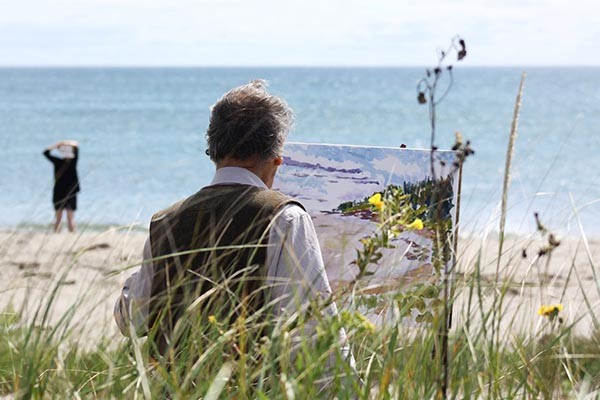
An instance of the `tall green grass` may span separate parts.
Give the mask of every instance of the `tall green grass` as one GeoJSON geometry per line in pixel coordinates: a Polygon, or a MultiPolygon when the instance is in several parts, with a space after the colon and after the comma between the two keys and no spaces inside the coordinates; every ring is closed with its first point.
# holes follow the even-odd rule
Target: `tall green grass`
{"type": "MultiPolygon", "coordinates": [[[[439,349],[438,320],[430,324],[410,325],[396,317],[381,325],[366,322],[362,315],[381,311],[382,302],[346,302],[338,317],[322,317],[318,311],[320,305],[282,320],[273,321],[248,318],[230,325],[218,320],[205,321],[190,339],[189,350],[175,367],[149,361],[145,340],[106,337],[90,347],[82,345],[80,325],[73,317],[86,293],[63,315],[49,318],[64,286],[56,284],[35,308],[5,308],[0,317],[0,395],[18,398],[164,398],[167,394],[172,398],[267,398],[271,399],[344,398],[440,398],[438,380],[444,369],[435,353],[439,349]],[[357,365],[356,373],[340,355],[338,328],[346,328],[357,365]],[[259,331],[259,324],[275,327],[259,340],[252,333],[259,331]],[[307,338],[302,331],[316,320],[316,336],[307,338]]],[[[588,258],[584,245],[578,249],[569,268],[561,272],[565,282],[551,287],[555,292],[574,291],[588,302],[587,309],[578,309],[577,318],[567,318],[566,311],[559,314],[563,322],[538,315],[528,304],[541,304],[550,285],[544,274],[527,274],[527,269],[544,271],[547,257],[533,254],[521,259],[521,243],[506,241],[500,280],[487,273],[496,267],[495,259],[484,264],[485,241],[471,244],[472,250],[459,255],[454,297],[454,325],[449,336],[449,398],[594,398],[600,389],[600,333],[596,320],[596,283],[588,278],[594,268],[593,257],[588,258]],[[515,316],[520,313],[538,321],[537,329],[525,330],[515,316]],[[592,319],[593,334],[578,328],[578,318],[592,319]],[[501,311],[493,300],[494,292],[506,300],[501,311]],[[508,298],[523,304],[510,310],[508,298]],[[498,340],[491,335],[491,325],[498,327],[498,340]]],[[[411,308],[414,304],[398,304],[395,292],[384,297],[384,305],[411,308]]],[[[540,241],[525,241],[531,254],[540,241]]],[[[568,296],[563,299],[568,309],[568,296]]]]}

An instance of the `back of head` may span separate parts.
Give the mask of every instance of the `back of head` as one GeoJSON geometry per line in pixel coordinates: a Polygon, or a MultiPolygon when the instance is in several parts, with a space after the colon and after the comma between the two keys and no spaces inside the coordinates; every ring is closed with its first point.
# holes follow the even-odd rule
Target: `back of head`
{"type": "Polygon", "coordinates": [[[212,108],[209,126],[206,135],[208,146],[208,153],[212,161],[219,163],[224,157],[229,156],[239,160],[245,160],[255,158],[262,161],[280,156],[284,142],[293,123],[293,112],[284,100],[269,93],[266,89],[266,82],[261,80],[255,80],[247,84],[233,89],[222,96],[212,108]]]}

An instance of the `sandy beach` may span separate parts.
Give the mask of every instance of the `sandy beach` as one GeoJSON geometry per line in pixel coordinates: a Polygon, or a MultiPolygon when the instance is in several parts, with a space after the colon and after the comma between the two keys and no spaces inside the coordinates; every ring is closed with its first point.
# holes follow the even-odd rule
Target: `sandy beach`
{"type": "MultiPolygon", "coordinates": [[[[141,260],[142,247],[146,237],[146,232],[115,228],[106,230],[56,234],[42,230],[7,230],[0,232],[0,267],[2,271],[0,290],[0,310],[23,310],[24,319],[31,318],[40,306],[43,310],[53,297],[50,323],[56,323],[72,309],[74,314],[71,326],[75,328],[73,338],[87,344],[93,344],[102,337],[118,338],[119,334],[112,318],[112,309],[123,282],[141,260]]],[[[587,335],[593,327],[591,310],[596,310],[600,304],[600,290],[591,267],[592,263],[600,263],[600,240],[591,238],[587,244],[577,238],[563,238],[561,244],[549,257],[536,257],[543,242],[518,236],[510,236],[506,239],[498,276],[507,286],[507,295],[504,301],[505,317],[503,321],[505,333],[529,333],[538,331],[544,319],[536,314],[541,304],[562,303],[565,309],[560,313],[567,325],[578,320],[574,331],[587,335]],[[528,256],[523,258],[523,248],[528,256]]],[[[497,236],[461,238],[455,285],[460,292],[466,281],[476,276],[476,264],[480,263],[480,279],[483,289],[482,303],[484,308],[491,303],[493,295],[491,287],[496,277],[498,242],[497,236]]],[[[468,291],[463,291],[457,298],[454,309],[454,329],[461,329],[465,322],[468,305],[468,291]]],[[[479,299],[473,298],[471,305],[471,321],[478,321],[479,299]]],[[[339,257],[349,258],[350,254],[342,253],[339,257]]],[[[324,249],[329,245],[322,242],[324,249]]]]}
{"type": "Polygon", "coordinates": [[[32,317],[38,308],[43,311],[48,304],[52,304],[50,319],[51,323],[56,323],[71,310],[74,311],[71,326],[75,327],[75,338],[89,345],[104,336],[113,337],[119,333],[112,319],[112,309],[123,282],[141,259],[146,233],[114,228],[102,231],[91,231],[71,233],[66,232],[55,234],[50,231],[30,230],[6,231],[0,232],[0,267],[3,271],[0,293],[0,309],[4,311],[11,310],[18,311],[22,310],[26,320],[32,317]]]}

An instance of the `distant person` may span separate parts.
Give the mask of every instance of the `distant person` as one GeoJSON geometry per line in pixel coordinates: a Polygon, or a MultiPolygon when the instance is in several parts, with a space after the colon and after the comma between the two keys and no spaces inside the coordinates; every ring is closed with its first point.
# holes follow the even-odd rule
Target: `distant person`
{"type": "Polygon", "coordinates": [[[67,216],[68,228],[70,232],[74,232],[75,228],[74,214],[77,208],[77,194],[80,190],[79,182],[76,168],[78,159],[78,142],[74,141],[60,141],[48,147],[43,154],[54,165],[54,178],[53,201],[55,212],[54,231],[59,232],[61,227],[61,223],[63,211],[66,210],[67,216]],[[51,151],[57,149],[61,157],[52,156],[51,151]]]}

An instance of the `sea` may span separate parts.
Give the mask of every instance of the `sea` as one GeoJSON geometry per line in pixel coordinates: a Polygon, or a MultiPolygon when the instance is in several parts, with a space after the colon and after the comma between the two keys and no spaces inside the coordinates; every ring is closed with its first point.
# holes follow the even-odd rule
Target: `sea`
{"type": "MultiPolygon", "coordinates": [[[[147,227],[153,213],[209,184],[215,168],[206,155],[205,135],[211,106],[228,89],[258,78],[268,80],[270,91],[285,98],[295,112],[295,126],[288,140],[299,142],[418,148],[430,147],[430,129],[427,106],[417,103],[417,82],[425,76],[426,68],[272,68],[0,68],[0,229],[49,226],[52,219],[52,165],[41,155],[45,147],[59,140],[72,139],[80,142],[79,174],[82,190],[78,198],[77,223],[90,229],[116,226],[147,227]]],[[[527,72],[510,177],[508,197],[507,231],[517,234],[535,234],[535,211],[547,228],[559,235],[599,236],[600,228],[600,68],[550,68],[538,67],[484,68],[464,67],[459,64],[453,68],[453,79],[440,81],[439,94],[451,83],[448,93],[437,106],[436,147],[446,150],[453,145],[456,131],[469,141],[476,154],[467,159],[462,172],[460,233],[477,235],[498,230],[506,154],[521,73],[527,72]]]]}

